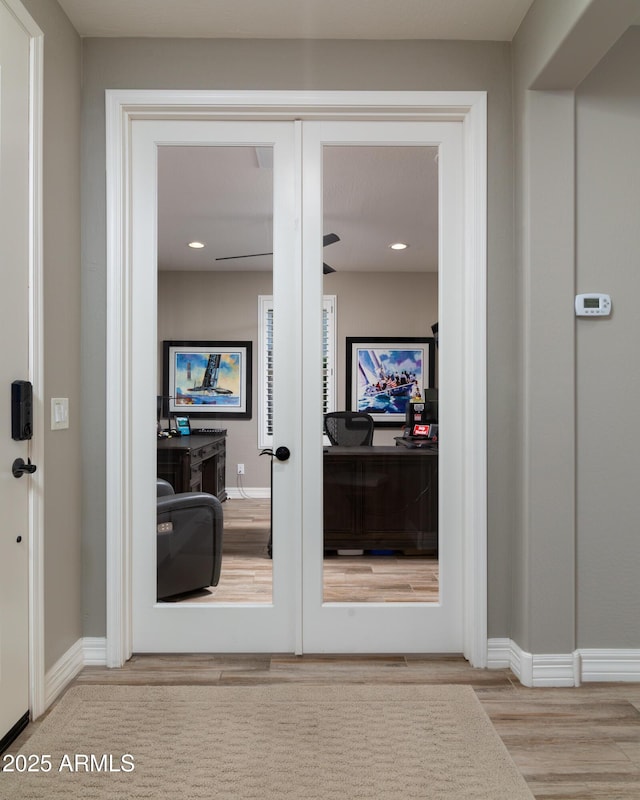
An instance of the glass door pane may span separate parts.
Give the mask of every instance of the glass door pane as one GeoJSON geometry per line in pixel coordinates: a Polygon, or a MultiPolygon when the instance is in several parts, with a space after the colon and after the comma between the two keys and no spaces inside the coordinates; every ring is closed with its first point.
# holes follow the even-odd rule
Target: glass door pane
{"type": "Polygon", "coordinates": [[[270,436],[273,424],[273,146],[165,146],[158,148],[158,339],[160,343],[159,393],[158,477],[169,481],[177,492],[203,492],[215,495],[221,502],[220,543],[212,542],[205,507],[183,512],[180,522],[170,499],[158,501],[167,506],[165,531],[158,531],[158,571],[159,597],[164,602],[191,604],[271,603],[273,582],[271,553],[270,460],[259,456],[258,438],[263,435],[263,415],[270,436]],[[257,297],[270,297],[270,304],[257,307],[257,297]],[[189,425],[190,436],[181,431],[180,421],[189,425]],[[178,534],[184,540],[179,549],[175,544],[178,534]],[[177,524],[184,525],[184,531],[176,532],[177,524]],[[260,345],[265,352],[253,352],[260,345]]]}
{"type": "Polygon", "coordinates": [[[323,149],[323,215],[325,231],[340,230],[341,239],[324,253],[336,271],[325,275],[324,288],[337,292],[338,326],[346,344],[338,350],[337,370],[340,404],[325,419],[325,430],[330,442],[323,455],[324,507],[323,602],[394,603],[422,603],[439,601],[438,542],[438,468],[436,351],[432,328],[438,322],[438,147],[325,145],[323,149]]]}

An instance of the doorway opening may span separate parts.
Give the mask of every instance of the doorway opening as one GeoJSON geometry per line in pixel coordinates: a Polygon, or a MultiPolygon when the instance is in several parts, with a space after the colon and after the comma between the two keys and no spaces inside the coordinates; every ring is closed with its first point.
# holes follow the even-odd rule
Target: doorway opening
{"type": "MultiPolygon", "coordinates": [[[[484,161],[483,148],[486,125],[485,97],[480,94],[424,95],[420,93],[379,95],[348,93],[349,97],[320,93],[305,100],[316,104],[313,115],[324,112],[330,115],[343,104],[367,109],[369,115],[397,113],[398,119],[439,118],[444,103],[459,120],[465,143],[464,191],[461,199],[468,246],[462,257],[466,266],[460,273],[458,290],[465,299],[466,322],[454,335],[464,356],[462,381],[469,383],[460,412],[458,430],[453,430],[455,458],[462,460],[461,443],[464,433],[466,450],[473,452],[472,466],[466,463],[465,474],[474,486],[462,487],[465,585],[463,598],[465,623],[463,652],[474,664],[481,665],[486,660],[486,585],[483,572],[486,531],[484,508],[486,501],[486,476],[483,471],[485,443],[481,409],[486,405],[483,364],[485,358],[483,293],[484,289],[484,161]]],[[[152,98],[128,92],[114,92],[110,94],[109,136],[115,169],[110,174],[109,187],[111,212],[129,221],[129,210],[123,200],[124,177],[131,174],[132,160],[122,133],[147,113],[157,116],[157,109],[164,104],[161,96],[153,98],[154,109],[148,105],[152,98]]],[[[109,595],[124,588],[122,550],[131,547],[134,512],[131,495],[122,493],[122,486],[110,480],[110,495],[117,502],[109,504],[119,519],[119,532],[109,523],[109,595]]],[[[108,662],[115,664],[131,649],[132,641],[119,609],[110,604],[108,647],[108,662]]],[[[111,286],[120,299],[126,295],[124,277],[133,270],[127,248],[116,247],[111,252],[114,281],[111,286]]],[[[259,95],[243,98],[247,103],[264,101],[268,116],[293,118],[300,109],[282,111],[284,106],[297,104],[294,96],[274,98],[259,95]]],[[[209,116],[229,119],[238,114],[237,101],[216,92],[206,99],[209,116]]],[[[308,485],[299,487],[303,497],[320,470],[322,458],[310,451],[300,455],[302,469],[310,478],[308,485]]],[[[110,411],[122,421],[122,431],[133,431],[131,411],[120,393],[110,411]]],[[[163,99],[170,104],[183,103],[181,117],[201,113],[190,99],[177,93],[163,99]]],[[[119,355],[109,361],[117,374],[111,388],[117,391],[126,375],[125,367],[119,355]]],[[[302,409],[303,426],[310,432],[317,423],[318,414],[313,400],[312,407],[302,409]]],[[[110,341],[117,345],[122,328],[113,324],[123,305],[111,305],[114,315],[109,319],[110,341]]],[[[113,446],[121,452],[135,446],[124,438],[113,446]]],[[[320,252],[322,232],[318,226],[317,241],[304,244],[320,252]]],[[[303,306],[305,290],[320,297],[321,289],[302,286],[303,306]]],[[[114,245],[123,243],[118,229],[114,245]]],[[[318,307],[318,337],[320,341],[320,311],[318,307]]],[[[308,585],[315,583],[306,576],[302,581],[308,585]]],[[[124,590],[125,607],[131,599],[124,590]]],[[[316,353],[316,341],[307,345],[316,353]]],[[[127,349],[126,336],[120,347],[127,349]]]]}

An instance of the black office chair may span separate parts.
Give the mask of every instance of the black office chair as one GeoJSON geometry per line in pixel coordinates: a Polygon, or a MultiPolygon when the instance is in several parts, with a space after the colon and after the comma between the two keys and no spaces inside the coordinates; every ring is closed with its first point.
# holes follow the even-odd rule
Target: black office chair
{"type": "Polygon", "coordinates": [[[373,441],[374,427],[374,420],[367,412],[341,411],[328,413],[324,417],[324,429],[332,445],[343,446],[371,446],[373,441]]]}
{"type": "Polygon", "coordinates": [[[175,494],[173,488],[167,481],[157,478],[157,599],[159,600],[217,585],[220,577],[222,553],[223,525],[222,505],[217,497],[208,493],[192,492],[175,494]]]}

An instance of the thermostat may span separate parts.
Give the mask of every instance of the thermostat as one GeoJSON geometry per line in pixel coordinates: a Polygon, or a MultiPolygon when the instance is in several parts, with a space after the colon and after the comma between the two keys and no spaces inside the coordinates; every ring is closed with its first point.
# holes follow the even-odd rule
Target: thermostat
{"type": "Polygon", "coordinates": [[[575,302],[575,312],[577,316],[608,316],[611,312],[611,300],[610,295],[601,293],[588,293],[576,295],[575,302]]]}

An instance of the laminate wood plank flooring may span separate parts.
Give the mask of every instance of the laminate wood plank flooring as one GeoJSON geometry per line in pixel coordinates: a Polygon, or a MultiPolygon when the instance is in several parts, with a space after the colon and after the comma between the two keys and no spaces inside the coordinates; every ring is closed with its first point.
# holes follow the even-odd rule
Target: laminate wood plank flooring
{"type": "MultiPolygon", "coordinates": [[[[575,688],[527,688],[522,686],[508,669],[472,669],[461,656],[355,655],[351,656],[268,654],[136,654],[121,668],[85,667],[72,684],[213,685],[247,686],[280,683],[304,683],[329,686],[341,683],[377,685],[392,684],[471,684],[506,747],[537,799],[544,800],[640,800],[640,684],[588,684],[575,688]]],[[[270,585],[270,563],[266,550],[268,539],[268,502],[233,500],[225,504],[225,527],[229,532],[224,548],[227,569],[235,558],[236,586],[228,590],[243,598],[249,575],[257,593],[270,585]],[[242,563],[248,546],[263,566],[260,570],[242,563]]],[[[341,568],[331,580],[343,589],[366,586],[377,574],[392,584],[401,582],[393,573],[392,560],[345,557],[325,559],[325,571],[335,562],[341,568]]],[[[14,753],[36,727],[30,725],[10,748],[14,753]]],[[[437,591],[437,562],[432,562],[435,571],[427,583],[437,591]]]]}
{"type": "MultiPolygon", "coordinates": [[[[270,529],[270,500],[252,498],[227,500],[223,505],[224,519],[223,554],[221,576],[218,586],[180,598],[176,602],[193,603],[270,603],[272,598],[272,562],[268,552],[270,529]]],[[[437,558],[395,555],[385,556],[357,556],[327,555],[324,560],[324,602],[437,602],[439,597],[439,571],[437,558]]]]}
{"type": "MultiPolygon", "coordinates": [[[[640,800],[640,684],[588,684],[575,688],[526,688],[507,670],[472,669],[462,657],[446,655],[425,657],[396,655],[354,656],[263,654],[253,655],[151,654],[133,656],[120,670],[86,666],[72,684],[213,685],[244,686],[281,683],[305,683],[330,686],[340,683],[377,685],[392,684],[466,684],[472,686],[511,756],[527,782],[534,796],[543,800],[640,800]]],[[[14,752],[28,737],[35,726],[30,726],[11,747],[14,752]]]]}

